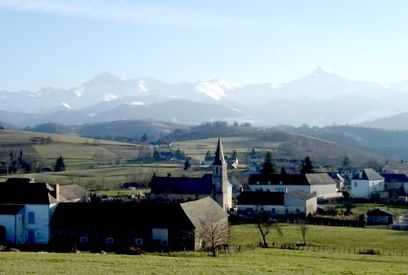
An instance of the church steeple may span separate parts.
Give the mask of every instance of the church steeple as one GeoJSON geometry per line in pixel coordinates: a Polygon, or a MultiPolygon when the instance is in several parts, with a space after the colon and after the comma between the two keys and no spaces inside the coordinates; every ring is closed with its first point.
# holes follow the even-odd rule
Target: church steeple
{"type": "Polygon", "coordinates": [[[215,158],[212,164],[213,176],[212,178],[213,182],[213,197],[218,204],[226,210],[232,207],[232,187],[228,180],[227,169],[227,164],[224,158],[223,148],[220,137],[218,140],[217,147],[215,154],[215,158]]]}
{"type": "Polygon", "coordinates": [[[218,139],[217,148],[215,154],[215,158],[213,164],[212,162],[213,167],[215,165],[221,165],[226,164],[224,156],[223,149],[221,141],[221,138],[218,139]]]}

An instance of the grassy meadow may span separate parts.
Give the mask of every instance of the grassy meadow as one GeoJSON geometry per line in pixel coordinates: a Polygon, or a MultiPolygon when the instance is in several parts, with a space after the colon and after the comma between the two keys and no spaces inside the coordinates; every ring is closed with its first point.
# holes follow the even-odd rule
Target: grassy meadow
{"type": "MultiPolygon", "coordinates": [[[[0,274],[137,274],[279,274],[405,274],[408,269],[408,254],[400,255],[390,254],[372,255],[361,255],[357,253],[349,253],[345,247],[375,247],[382,251],[398,248],[408,251],[407,233],[381,229],[326,227],[320,226],[310,226],[307,235],[307,242],[317,246],[338,247],[344,250],[294,250],[253,248],[232,253],[221,254],[217,257],[209,257],[205,252],[182,252],[146,254],[135,256],[108,254],[104,255],[87,253],[73,254],[10,252],[0,253],[0,274]]],[[[232,239],[231,244],[251,244],[259,240],[259,234],[255,225],[233,225],[231,231],[232,239]]],[[[273,231],[269,237],[270,241],[295,242],[301,241],[301,236],[297,225],[282,224],[284,234],[281,238],[273,231]]]]}

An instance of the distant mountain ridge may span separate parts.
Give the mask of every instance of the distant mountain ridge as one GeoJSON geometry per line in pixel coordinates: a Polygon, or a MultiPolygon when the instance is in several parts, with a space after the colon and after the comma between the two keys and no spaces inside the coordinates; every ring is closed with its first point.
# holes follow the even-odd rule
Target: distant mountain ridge
{"type": "Polygon", "coordinates": [[[65,124],[78,124],[131,119],[154,119],[191,124],[214,120],[238,121],[270,126],[282,124],[297,126],[305,123],[314,126],[324,126],[336,124],[357,124],[389,117],[401,113],[408,112],[408,107],[405,103],[408,99],[408,80],[386,86],[374,82],[349,80],[319,67],[310,74],[288,83],[277,85],[269,83],[242,85],[222,80],[203,81],[194,83],[184,82],[171,84],[152,78],[141,78],[121,79],[109,73],[103,73],[77,87],[66,89],[44,88],[36,92],[23,91],[19,92],[0,91],[0,113],[2,122],[24,127],[50,122],[65,124]]]}

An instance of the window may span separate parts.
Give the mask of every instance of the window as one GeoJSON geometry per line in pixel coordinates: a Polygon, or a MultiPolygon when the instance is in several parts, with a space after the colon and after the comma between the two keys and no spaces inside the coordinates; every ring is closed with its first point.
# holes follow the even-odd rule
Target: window
{"type": "Polygon", "coordinates": [[[28,224],[35,224],[35,213],[31,211],[31,212],[28,213],[28,224]]]}
{"type": "Polygon", "coordinates": [[[114,244],[114,239],[112,237],[108,237],[107,239],[106,237],[106,243],[107,245],[111,245],[114,244]]]}
{"type": "Polygon", "coordinates": [[[357,182],[354,182],[354,187],[357,187],[357,182]]]}
{"type": "Polygon", "coordinates": [[[83,244],[87,244],[88,242],[88,237],[84,236],[81,236],[80,239],[80,243],[83,244]]]}
{"type": "Polygon", "coordinates": [[[152,231],[152,239],[155,240],[160,240],[160,241],[162,244],[166,244],[168,240],[168,229],[164,228],[153,228],[152,231]]]}
{"type": "Polygon", "coordinates": [[[135,245],[141,246],[142,244],[143,246],[143,239],[141,238],[135,238],[135,245]]]}

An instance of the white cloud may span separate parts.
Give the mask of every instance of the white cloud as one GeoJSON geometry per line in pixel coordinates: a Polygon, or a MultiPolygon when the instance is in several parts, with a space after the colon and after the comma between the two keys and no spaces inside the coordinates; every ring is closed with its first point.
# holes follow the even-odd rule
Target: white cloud
{"type": "Polygon", "coordinates": [[[187,27],[215,27],[238,28],[271,28],[269,24],[262,22],[240,18],[239,19],[216,16],[212,16],[194,11],[178,9],[167,6],[155,4],[138,3],[134,1],[118,0],[120,1],[94,0],[81,1],[77,0],[62,0],[58,1],[52,0],[0,0],[0,8],[6,8],[18,10],[32,11],[36,12],[84,18],[145,25],[151,25],[187,27]]]}

